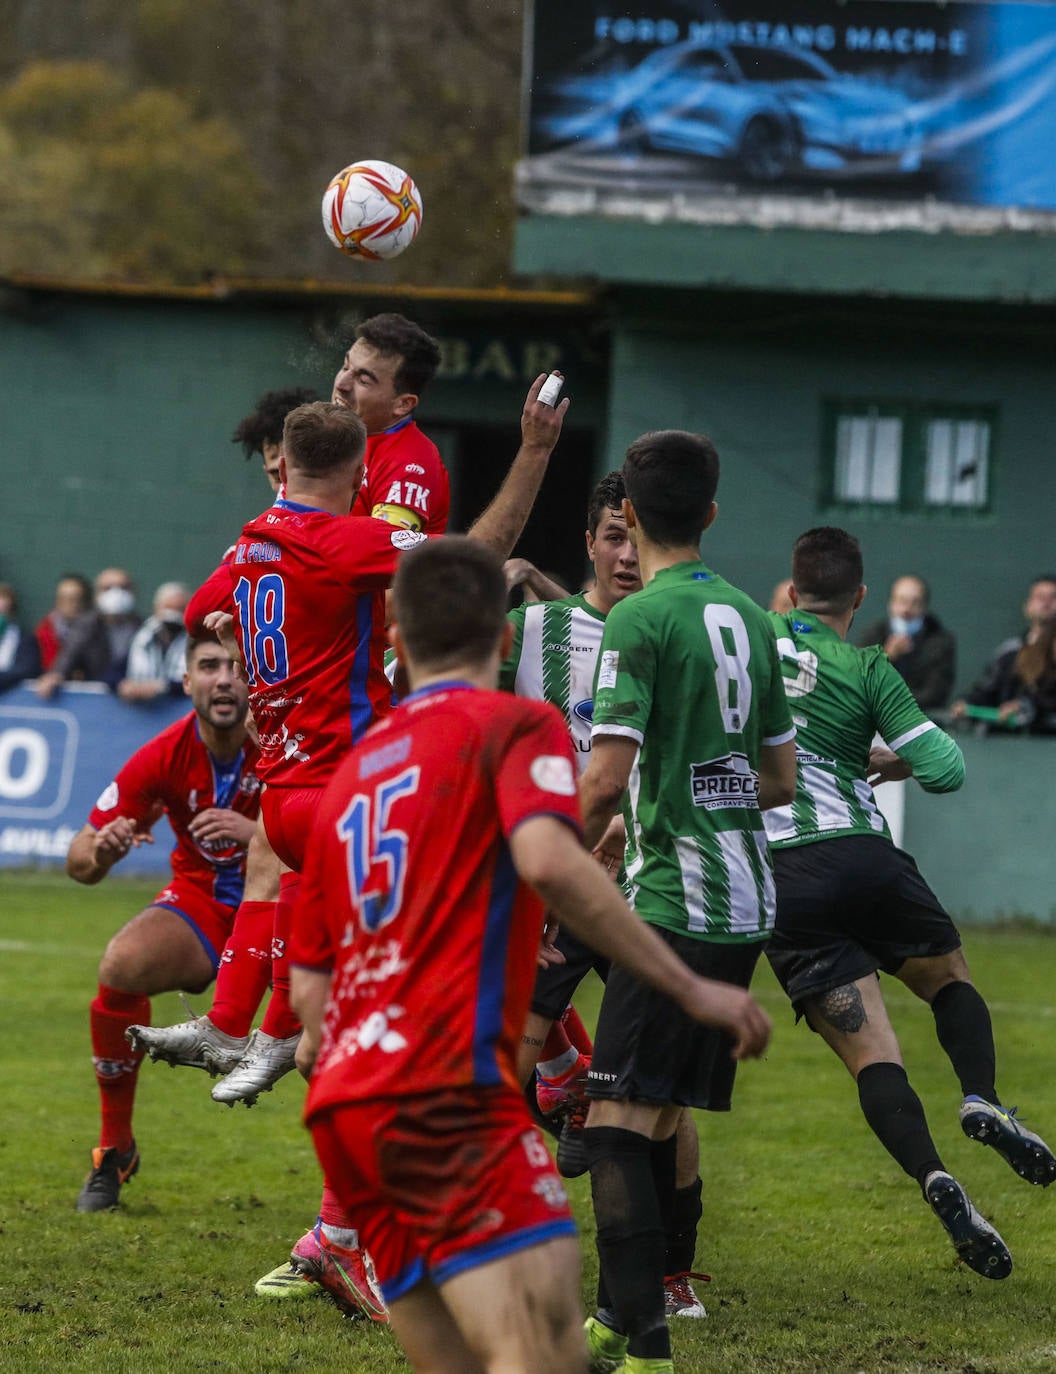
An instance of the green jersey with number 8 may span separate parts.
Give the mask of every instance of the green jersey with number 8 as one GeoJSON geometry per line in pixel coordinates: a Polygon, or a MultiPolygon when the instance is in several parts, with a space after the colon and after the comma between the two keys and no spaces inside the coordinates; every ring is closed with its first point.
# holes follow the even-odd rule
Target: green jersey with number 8
{"type": "Polygon", "coordinates": [[[785,683],[797,731],[797,789],[793,804],[766,812],[765,825],[771,844],[776,847],[790,847],[844,835],[878,835],[890,840],[890,833],[867,779],[871,743],[878,733],[892,750],[911,764],[916,779],[927,791],[953,791],[964,778],[963,758],[958,745],[923,713],[880,645],[859,650],[813,613],[798,610],[784,614],[772,613],[785,683]]]}
{"type": "Polygon", "coordinates": [[[622,735],[639,745],[625,804],[628,830],[627,873],[635,909],[646,921],[692,937],[728,943],[766,939],[774,920],[774,885],[757,793],[760,747],[784,743],[794,737],[774,636],[766,615],[750,598],[695,560],[661,570],[644,589],[613,607],[606,621],[595,686],[593,738],[622,735]]]}

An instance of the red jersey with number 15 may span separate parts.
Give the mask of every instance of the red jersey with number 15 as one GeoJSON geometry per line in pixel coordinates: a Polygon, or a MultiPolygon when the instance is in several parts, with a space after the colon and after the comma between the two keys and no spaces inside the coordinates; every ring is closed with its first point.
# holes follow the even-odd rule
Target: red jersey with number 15
{"type": "Polygon", "coordinates": [[[269,786],[322,787],[351,746],[375,720],[391,709],[392,691],[383,671],[385,641],[384,590],[392,581],[400,554],[427,536],[375,520],[338,516],[279,497],[272,507],[244,527],[227,570],[231,583],[236,633],[246,667],[251,707],[259,734],[262,778],[269,786]]]}
{"type": "Polygon", "coordinates": [[[289,947],[290,962],[318,971],[333,971],[320,1054],[310,1084],[306,1117],[341,1102],[433,1091],[447,1087],[507,1085],[518,1091],[515,1060],[534,985],[543,914],[540,900],[516,875],[508,839],[523,821],[551,814],[578,829],[580,824],[575,769],[566,724],[555,707],[457,683],[441,683],[412,694],[356,747],[327,788],[312,835],[289,947]]]}

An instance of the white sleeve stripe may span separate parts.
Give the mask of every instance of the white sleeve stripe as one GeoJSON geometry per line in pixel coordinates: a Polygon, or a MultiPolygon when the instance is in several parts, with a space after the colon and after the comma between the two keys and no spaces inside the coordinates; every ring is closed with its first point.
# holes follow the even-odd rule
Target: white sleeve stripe
{"type": "Polygon", "coordinates": [[[594,724],[591,733],[592,738],[604,735],[630,738],[640,745],[644,744],[644,734],[640,731],[631,727],[614,724],[594,724]]]}
{"type": "Polygon", "coordinates": [[[777,746],[790,741],[796,738],[797,732],[794,726],[790,730],[777,736],[763,738],[761,742],[763,746],[772,747],[777,746]]]}
{"type": "Polygon", "coordinates": [[[934,722],[926,721],[890,742],[887,746],[894,752],[898,752],[903,747],[927,732],[937,728],[934,722]]]}

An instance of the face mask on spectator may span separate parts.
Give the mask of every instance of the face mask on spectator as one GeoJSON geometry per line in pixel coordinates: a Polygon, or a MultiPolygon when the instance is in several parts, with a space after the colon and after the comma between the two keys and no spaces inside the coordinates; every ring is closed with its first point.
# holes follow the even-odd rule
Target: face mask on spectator
{"type": "Polygon", "coordinates": [[[99,592],[96,598],[96,605],[101,613],[108,616],[117,616],[127,614],[133,610],[134,604],[134,594],[129,588],[114,586],[99,592]]]}
{"type": "Polygon", "coordinates": [[[912,636],[919,632],[923,625],[923,617],[920,616],[910,619],[892,615],[890,619],[890,627],[893,633],[898,634],[912,636]]]}
{"type": "Polygon", "coordinates": [[[169,608],[161,610],[158,614],[158,618],[162,623],[178,626],[182,626],[184,621],[184,617],[183,613],[176,609],[169,608]]]}

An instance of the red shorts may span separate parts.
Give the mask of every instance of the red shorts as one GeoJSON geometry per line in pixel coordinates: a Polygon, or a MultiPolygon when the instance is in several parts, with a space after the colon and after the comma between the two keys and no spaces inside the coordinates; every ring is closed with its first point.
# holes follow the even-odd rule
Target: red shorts
{"type": "Polygon", "coordinates": [[[219,966],[220,955],[229,937],[238,907],[217,902],[195,885],[183,879],[175,879],[157,895],[150,905],[166,908],[181,916],[195,933],[212,963],[215,974],[219,966]]]}
{"type": "Polygon", "coordinates": [[[326,1108],[310,1121],[316,1149],[329,1185],[353,1218],[363,1244],[370,1253],[386,1302],[395,1302],[426,1278],[439,1286],[456,1275],[532,1245],[576,1234],[564,1187],[540,1133],[528,1115],[523,1096],[506,1087],[487,1089],[451,1089],[399,1099],[378,1099],[326,1108]]]}
{"type": "Polygon", "coordinates": [[[303,871],[307,845],[324,790],[320,787],[304,788],[279,788],[267,786],[262,794],[261,813],[268,840],[274,852],[287,867],[299,873],[303,871]]]}

